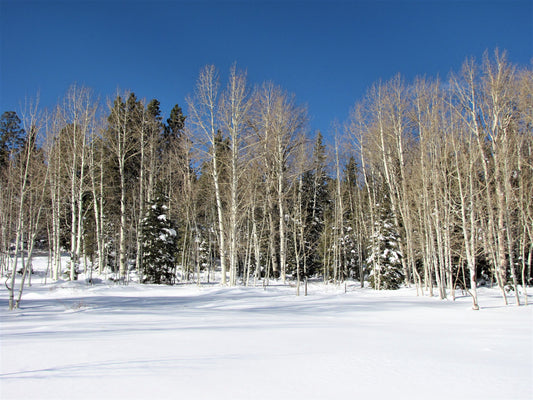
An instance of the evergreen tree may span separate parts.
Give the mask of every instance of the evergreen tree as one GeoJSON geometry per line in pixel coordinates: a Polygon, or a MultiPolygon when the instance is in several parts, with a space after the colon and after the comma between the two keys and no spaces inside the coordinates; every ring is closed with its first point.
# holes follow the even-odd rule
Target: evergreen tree
{"type": "Polygon", "coordinates": [[[169,162],[167,151],[161,145],[163,132],[165,127],[162,121],[160,106],[160,102],[156,99],[152,99],[146,106],[145,113],[140,129],[142,130],[141,157],[142,158],[140,175],[141,185],[145,185],[145,190],[140,190],[144,193],[144,198],[141,203],[144,210],[144,199],[151,199],[156,181],[166,180],[161,171],[163,165],[169,162]]]}
{"type": "Polygon", "coordinates": [[[173,274],[176,258],[177,234],[174,225],[168,216],[168,198],[163,194],[161,189],[158,188],[154,197],[147,208],[143,222],[143,265],[144,269],[143,274],[143,282],[147,283],[164,284],[172,284],[173,280],[173,274]]]}
{"type": "Polygon", "coordinates": [[[343,236],[339,238],[339,246],[341,246],[341,264],[344,268],[347,273],[353,276],[357,271],[358,252],[357,245],[357,241],[354,230],[351,226],[346,226],[344,230],[345,231],[343,236]]]}
{"type": "Polygon", "coordinates": [[[367,265],[370,269],[369,280],[371,287],[377,290],[385,290],[398,289],[404,280],[404,276],[401,261],[402,256],[399,243],[400,239],[400,235],[394,225],[394,218],[390,206],[386,198],[383,204],[377,205],[376,208],[379,212],[375,224],[375,229],[370,241],[368,252],[367,265]]]}
{"type": "Polygon", "coordinates": [[[172,139],[176,139],[180,138],[183,134],[183,129],[184,131],[186,117],[183,112],[180,106],[176,104],[171,111],[170,116],[167,120],[167,124],[165,125],[164,136],[164,142],[169,143],[172,139]]]}
{"type": "Polygon", "coordinates": [[[355,193],[358,189],[357,184],[358,167],[354,157],[350,156],[345,166],[344,171],[342,184],[343,188],[343,192],[342,194],[344,203],[346,204],[344,218],[346,222],[351,226],[356,218],[355,203],[355,193]]]}
{"type": "Polygon", "coordinates": [[[161,116],[160,103],[157,99],[153,99],[147,104],[146,108],[148,116],[149,119],[157,122],[161,124],[162,118],[161,116]]]}
{"type": "Polygon", "coordinates": [[[329,179],[326,172],[326,159],[325,146],[322,142],[322,134],[318,132],[313,151],[313,160],[312,169],[303,174],[302,200],[304,209],[305,227],[305,256],[306,260],[305,264],[306,270],[304,274],[308,276],[317,273],[322,265],[321,256],[319,249],[321,236],[324,230],[325,222],[325,214],[330,202],[330,194],[328,188],[328,183],[329,179]]]}
{"type": "MultiPolygon", "coordinates": [[[[130,93],[126,102],[126,117],[127,121],[126,128],[129,135],[129,147],[126,153],[126,182],[130,185],[137,187],[137,183],[139,178],[139,174],[141,167],[141,159],[140,155],[141,139],[140,133],[143,128],[144,121],[143,120],[144,106],[142,101],[138,100],[134,93],[130,93]]],[[[135,199],[131,199],[135,204],[135,199]]]]}
{"type": "Polygon", "coordinates": [[[117,96],[109,110],[108,123],[104,135],[104,160],[103,165],[106,177],[105,188],[105,215],[117,229],[118,242],[116,241],[118,257],[118,264],[121,277],[125,279],[127,258],[134,255],[131,251],[136,246],[130,239],[135,237],[136,219],[136,213],[138,209],[138,199],[139,177],[141,166],[141,132],[143,128],[143,119],[144,107],[142,102],[138,101],[134,93],[130,93],[125,103],[121,96],[117,96]]]}
{"type": "Polygon", "coordinates": [[[360,189],[357,184],[358,168],[355,158],[351,156],[345,166],[342,181],[342,197],[344,205],[344,213],[343,217],[345,229],[345,236],[342,240],[344,246],[342,254],[344,258],[344,262],[351,276],[358,278],[361,282],[364,281],[364,274],[363,267],[364,261],[362,241],[362,236],[360,230],[361,225],[358,198],[360,189]]]}
{"type": "Polygon", "coordinates": [[[15,153],[21,150],[25,141],[25,130],[20,126],[21,122],[15,111],[5,111],[0,118],[0,170],[4,169],[7,165],[11,153],[15,153]]]}
{"type": "Polygon", "coordinates": [[[159,156],[160,160],[162,157],[162,153],[164,153],[166,148],[163,142],[162,138],[164,138],[166,127],[163,123],[161,114],[160,103],[157,99],[153,99],[146,105],[146,115],[145,126],[147,134],[145,140],[150,141],[154,140],[154,143],[157,143],[159,156]]]}
{"type": "MultiPolygon", "coordinates": [[[[220,161],[217,166],[218,166],[218,174],[220,179],[220,183],[224,186],[228,186],[230,181],[229,161],[230,155],[230,142],[228,138],[223,136],[222,132],[219,129],[215,137],[215,148],[216,156],[220,161]]],[[[227,193],[223,193],[223,198],[224,202],[227,202],[227,193]]]]}
{"type": "Polygon", "coordinates": [[[159,137],[158,149],[158,153],[160,165],[159,172],[160,179],[164,181],[170,201],[169,206],[172,211],[172,215],[178,217],[180,221],[180,226],[184,227],[187,225],[184,221],[187,213],[187,208],[183,207],[189,186],[194,176],[194,170],[191,165],[190,156],[190,143],[188,138],[184,133],[186,117],[183,114],[181,107],[176,104],[171,111],[170,116],[162,126],[161,133],[159,137]]]}

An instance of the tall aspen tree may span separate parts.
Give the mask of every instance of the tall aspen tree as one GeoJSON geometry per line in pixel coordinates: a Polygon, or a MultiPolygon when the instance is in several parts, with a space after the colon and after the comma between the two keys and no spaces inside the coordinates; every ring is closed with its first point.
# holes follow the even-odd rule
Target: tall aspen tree
{"type": "Polygon", "coordinates": [[[230,149],[230,187],[229,222],[228,226],[229,236],[229,255],[230,285],[235,285],[237,276],[237,258],[239,213],[242,209],[239,198],[240,186],[240,179],[247,169],[243,161],[242,152],[244,151],[243,147],[246,142],[246,125],[249,119],[249,112],[251,105],[251,101],[247,87],[245,74],[236,70],[236,66],[234,64],[230,70],[228,85],[226,89],[222,95],[220,103],[220,116],[221,126],[228,134],[230,149]]]}
{"type": "MultiPolygon", "coordinates": [[[[112,156],[111,162],[116,166],[118,174],[119,204],[118,260],[119,276],[121,280],[127,279],[127,224],[129,211],[127,208],[127,195],[129,187],[132,183],[128,181],[127,176],[131,168],[137,168],[133,162],[133,158],[138,156],[139,152],[139,142],[138,138],[139,130],[139,110],[143,105],[139,103],[133,93],[125,93],[124,97],[128,97],[125,103],[121,95],[117,95],[113,102],[109,101],[108,104],[109,111],[107,133],[106,132],[105,142],[112,156]]],[[[134,170],[133,173],[138,172],[134,170]]]]}
{"type": "Polygon", "coordinates": [[[16,175],[18,193],[16,199],[16,212],[14,215],[14,220],[16,228],[14,234],[14,246],[15,252],[12,263],[11,270],[11,275],[6,283],[8,291],[9,305],[10,310],[17,308],[20,301],[20,295],[15,300],[17,268],[19,257],[24,265],[22,274],[26,274],[26,268],[24,251],[20,252],[18,251],[23,248],[24,237],[27,236],[25,231],[25,220],[27,220],[27,214],[28,200],[31,195],[32,185],[36,184],[31,180],[32,164],[34,160],[36,151],[37,136],[41,130],[43,121],[38,109],[38,101],[33,104],[29,104],[22,116],[23,125],[26,136],[23,148],[18,158],[16,167],[13,171],[16,175]]]}
{"type": "Polygon", "coordinates": [[[281,278],[285,283],[287,264],[287,232],[286,219],[287,215],[286,204],[286,196],[292,183],[288,173],[288,167],[294,151],[298,147],[300,134],[305,128],[307,120],[305,108],[296,105],[294,95],[289,95],[270,82],[261,86],[255,93],[255,109],[252,123],[262,148],[262,159],[266,178],[268,204],[270,209],[277,208],[277,225],[271,212],[269,216],[270,222],[270,248],[273,267],[275,271],[278,266],[275,254],[276,249],[273,242],[276,232],[279,238],[277,248],[279,252],[279,273],[281,278]]]}
{"type": "Polygon", "coordinates": [[[64,160],[69,181],[70,193],[70,222],[71,226],[70,233],[70,280],[76,279],[77,266],[80,260],[83,231],[83,196],[87,184],[86,180],[88,156],[87,151],[88,138],[94,128],[94,120],[96,108],[92,100],[90,91],[86,88],[74,85],[69,88],[61,108],[61,114],[63,118],[63,126],[64,142],[67,147],[67,156],[64,160]]]}
{"type": "Polygon", "coordinates": [[[218,74],[214,66],[210,65],[203,68],[200,73],[193,98],[188,98],[187,101],[189,108],[190,121],[194,128],[198,137],[198,145],[206,147],[201,150],[206,156],[211,165],[211,173],[214,187],[215,195],[217,219],[217,232],[223,285],[227,284],[227,252],[225,239],[226,229],[222,201],[219,172],[219,165],[220,161],[217,155],[217,134],[218,130],[217,121],[218,92],[219,88],[218,74]]]}

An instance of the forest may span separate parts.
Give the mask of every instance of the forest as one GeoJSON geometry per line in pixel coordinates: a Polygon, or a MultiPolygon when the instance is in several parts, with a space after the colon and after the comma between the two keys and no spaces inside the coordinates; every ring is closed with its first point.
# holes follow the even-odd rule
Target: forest
{"type": "Polygon", "coordinates": [[[23,111],[3,111],[0,122],[0,274],[9,292],[9,308],[17,308],[36,253],[48,255],[48,278],[76,280],[80,273],[126,283],[172,284],[218,280],[224,286],[268,284],[269,280],[300,286],[310,278],[336,283],[354,280],[378,290],[396,289],[404,285],[416,287],[417,293],[453,299],[457,290],[469,291],[474,309],[479,308],[476,289],[481,285],[499,287],[503,302],[527,303],[527,287],[532,283],[533,239],[533,68],[510,64],[504,52],[494,51],[479,61],[469,59],[446,79],[419,77],[408,83],[401,75],[375,83],[353,107],[344,123],[335,123],[329,133],[310,132],[308,111],[294,96],[273,82],[249,83],[245,72],[233,65],[223,83],[215,66],[205,66],[199,73],[194,92],[164,117],[158,100],[138,99],[133,91],[120,92],[103,104],[89,88],[73,84],[54,109],[41,109],[37,101],[28,101],[23,111]],[[60,262],[63,254],[69,254],[68,266],[60,262]]]}

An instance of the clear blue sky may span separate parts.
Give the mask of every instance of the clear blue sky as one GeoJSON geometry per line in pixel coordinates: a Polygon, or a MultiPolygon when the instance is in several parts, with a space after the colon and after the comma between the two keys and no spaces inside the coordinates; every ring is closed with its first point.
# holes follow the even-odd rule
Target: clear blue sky
{"type": "Polygon", "coordinates": [[[139,98],[158,98],[166,115],[175,103],[185,106],[185,96],[192,92],[200,67],[214,63],[224,76],[233,62],[247,71],[252,84],[271,80],[295,94],[298,102],[309,105],[310,129],[328,132],[332,119],[345,120],[355,101],[362,98],[369,86],[380,78],[386,80],[399,72],[409,80],[419,75],[447,77],[451,70],[457,71],[467,56],[481,57],[486,49],[507,49],[511,63],[530,66],[533,55],[533,1],[508,0],[490,1],[475,0],[379,1],[186,1],[138,0],[126,1],[82,0],[58,1],[0,0],[0,75],[0,111],[19,110],[26,97],[34,97],[39,91],[42,106],[53,107],[73,82],[92,88],[104,100],[118,89],[134,91],[139,98]]]}

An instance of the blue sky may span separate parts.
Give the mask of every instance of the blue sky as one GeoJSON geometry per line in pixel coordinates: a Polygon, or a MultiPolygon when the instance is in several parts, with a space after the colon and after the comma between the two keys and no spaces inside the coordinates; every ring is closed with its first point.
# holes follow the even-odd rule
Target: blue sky
{"type": "Polygon", "coordinates": [[[215,64],[224,77],[233,62],[248,72],[249,81],[256,83],[271,80],[296,95],[297,102],[308,104],[311,130],[319,129],[327,133],[333,120],[343,121],[356,101],[362,98],[370,85],[380,79],[386,80],[399,72],[408,80],[420,75],[447,77],[450,71],[457,71],[467,56],[480,58],[486,49],[507,49],[511,63],[530,66],[533,55],[533,1],[506,0],[492,1],[473,0],[381,1],[278,1],[274,0],[252,1],[201,1],[139,0],[126,1],[82,0],[60,1],[0,0],[0,111],[19,110],[26,97],[35,97],[39,92],[42,106],[53,107],[72,83],[87,85],[104,101],[118,89],[134,91],[139,98],[158,99],[166,115],[176,102],[184,107],[186,94],[192,93],[199,70],[205,64],[215,64]]]}

